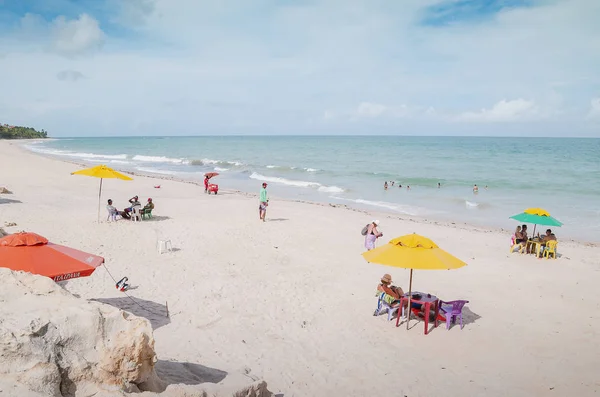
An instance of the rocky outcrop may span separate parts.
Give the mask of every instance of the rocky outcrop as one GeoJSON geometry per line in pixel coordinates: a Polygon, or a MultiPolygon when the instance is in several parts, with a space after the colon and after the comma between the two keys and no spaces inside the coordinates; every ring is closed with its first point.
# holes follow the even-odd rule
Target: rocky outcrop
{"type": "Polygon", "coordinates": [[[270,395],[264,382],[258,382],[233,390],[227,390],[221,385],[168,385],[159,378],[155,369],[157,359],[154,349],[154,339],[149,321],[108,305],[77,298],[48,278],[0,268],[2,283],[0,290],[0,396],[69,397],[89,396],[102,397],[125,396],[133,392],[138,396],[229,396],[262,397],[270,395]]]}
{"type": "Polygon", "coordinates": [[[0,187],[0,194],[12,194],[12,192],[8,190],[8,189],[4,187],[0,187]]]}

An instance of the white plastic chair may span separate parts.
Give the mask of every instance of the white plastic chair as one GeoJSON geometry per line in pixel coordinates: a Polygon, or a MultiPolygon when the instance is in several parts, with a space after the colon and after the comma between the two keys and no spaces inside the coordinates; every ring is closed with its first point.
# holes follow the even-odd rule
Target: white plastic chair
{"type": "Polygon", "coordinates": [[[132,207],[131,218],[134,222],[140,221],[142,220],[141,215],[141,205],[137,205],[132,207]]]}
{"type": "Polygon", "coordinates": [[[113,221],[117,221],[117,215],[119,214],[115,213],[111,212],[112,211],[106,210],[108,211],[107,222],[113,221]]]}
{"type": "Polygon", "coordinates": [[[168,240],[159,240],[157,241],[157,245],[158,253],[161,254],[165,251],[167,252],[171,252],[172,250],[172,244],[170,239],[166,239],[168,240]]]}

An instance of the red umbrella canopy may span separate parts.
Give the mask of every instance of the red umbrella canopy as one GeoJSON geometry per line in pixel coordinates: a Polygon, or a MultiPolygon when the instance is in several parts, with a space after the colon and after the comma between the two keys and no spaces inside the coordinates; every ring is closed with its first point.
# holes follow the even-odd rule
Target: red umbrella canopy
{"type": "Polygon", "coordinates": [[[209,180],[210,179],[214,177],[219,175],[219,173],[215,172],[207,172],[209,173],[205,173],[205,178],[206,176],[209,180]]]}
{"type": "Polygon", "coordinates": [[[0,238],[0,267],[4,267],[19,271],[24,271],[49,277],[56,281],[61,281],[91,275],[97,267],[104,263],[104,258],[68,247],[48,242],[45,238],[34,233],[19,233],[0,238]]]}
{"type": "Polygon", "coordinates": [[[0,246],[10,246],[14,247],[19,246],[32,246],[42,244],[47,244],[48,240],[40,235],[33,233],[26,233],[25,232],[12,234],[0,239],[0,246]]]}

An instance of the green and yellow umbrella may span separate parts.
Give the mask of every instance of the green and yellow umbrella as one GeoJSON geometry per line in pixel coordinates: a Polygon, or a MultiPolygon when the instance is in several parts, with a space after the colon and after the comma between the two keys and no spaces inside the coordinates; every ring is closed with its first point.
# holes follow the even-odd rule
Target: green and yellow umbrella
{"type": "Polygon", "coordinates": [[[535,229],[537,225],[552,226],[560,227],[564,224],[552,217],[549,212],[541,208],[529,208],[523,211],[525,212],[509,217],[523,223],[527,223],[534,224],[534,229],[533,233],[535,234],[535,229]]]}
{"type": "Polygon", "coordinates": [[[93,177],[100,178],[100,185],[98,199],[98,223],[100,220],[100,213],[101,199],[102,185],[103,179],[119,179],[128,181],[133,180],[132,178],[120,173],[105,165],[98,165],[98,166],[77,171],[70,174],[73,175],[81,175],[93,177]]]}

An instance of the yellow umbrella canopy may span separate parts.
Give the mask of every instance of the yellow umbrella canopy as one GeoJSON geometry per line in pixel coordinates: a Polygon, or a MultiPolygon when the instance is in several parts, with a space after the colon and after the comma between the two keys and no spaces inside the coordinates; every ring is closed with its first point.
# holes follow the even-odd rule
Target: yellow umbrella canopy
{"type": "Polygon", "coordinates": [[[125,175],[105,165],[99,165],[94,167],[81,170],[71,173],[73,175],[81,175],[94,177],[104,179],[110,179],[108,178],[127,180],[132,180],[132,178],[125,175]]]}
{"type": "MultiPolygon", "coordinates": [[[[414,269],[425,270],[444,270],[457,269],[467,265],[466,263],[438,247],[432,240],[417,234],[410,234],[390,240],[388,244],[363,253],[363,257],[369,262],[389,266],[410,269],[409,296],[408,306],[410,309],[410,295],[412,291],[412,277],[414,269]]],[[[408,310],[408,314],[407,321],[410,316],[410,310],[408,310]]]]}
{"type": "Polygon", "coordinates": [[[550,217],[550,213],[547,211],[541,208],[526,208],[528,209],[524,210],[524,213],[532,215],[543,216],[550,217]]]}
{"type": "Polygon", "coordinates": [[[103,179],[109,178],[110,179],[119,179],[128,181],[133,180],[132,178],[116,171],[111,168],[104,165],[99,165],[94,167],[81,170],[70,173],[73,175],[81,175],[93,177],[100,178],[100,185],[98,199],[98,223],[100,219],[100,209],[101,201],[102,183],[103,179]]]}

